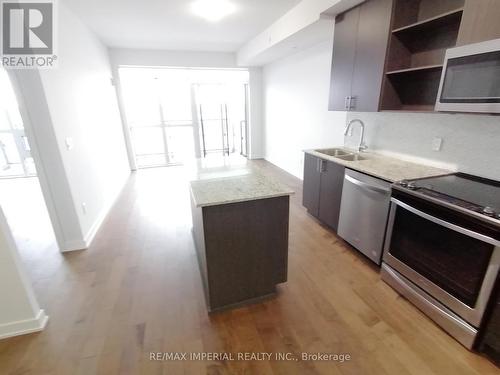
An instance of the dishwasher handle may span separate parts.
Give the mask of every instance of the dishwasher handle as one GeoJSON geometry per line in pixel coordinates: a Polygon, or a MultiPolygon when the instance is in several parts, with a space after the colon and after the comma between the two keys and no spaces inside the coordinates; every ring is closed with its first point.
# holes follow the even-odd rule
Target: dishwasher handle
{"type": "Polygon", "coordinates": [[[390,194],[391,190],[364,182],[354,178],[353,177],[346,174],[344,179],[364,189],[369,190],[386,195],[390,194]]]}

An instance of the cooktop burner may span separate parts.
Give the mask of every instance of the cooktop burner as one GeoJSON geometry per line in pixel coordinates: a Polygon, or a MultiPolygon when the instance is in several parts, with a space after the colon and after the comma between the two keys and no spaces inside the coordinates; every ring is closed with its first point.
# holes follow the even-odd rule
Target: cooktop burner
{"type": "Polygon", "coordinates": [[[401,181],[397,185],[401,187],[412,191],[417,194],[425,195],[444,202],[500,220],[500,182],[481,178],[466,174],[460,173],[448,175],[407,181],[401,181]]]}

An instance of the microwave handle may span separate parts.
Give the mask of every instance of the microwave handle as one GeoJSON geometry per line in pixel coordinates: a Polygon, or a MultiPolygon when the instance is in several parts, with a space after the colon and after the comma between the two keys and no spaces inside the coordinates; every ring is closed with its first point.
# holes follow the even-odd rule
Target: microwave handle
{"type": "Polygon", "coordinates": [[[423,218],[442,226],[467,236],[490,244],[496,247],[500,247],[500,241],[490,237],[473,231],[459,226],[428,214],[406,204],[394,198],[391,198],[391,202],[392,202],[404,209],[423,218]]]}

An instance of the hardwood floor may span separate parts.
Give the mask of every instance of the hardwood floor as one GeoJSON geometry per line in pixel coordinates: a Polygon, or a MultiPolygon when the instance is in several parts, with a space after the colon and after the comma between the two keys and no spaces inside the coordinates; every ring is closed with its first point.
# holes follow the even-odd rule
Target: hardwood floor
{"type": "MultiPolygon", "coordinates": [[[[311,374],[412,374],[416,375],[469,374],[496,374],[500,371],[484,358],[468,351],[380,280],[378,269],[306,213],[301,204],[301,182],[265,161],[255,161],[261,168],[295,189],[290,208],[289,282],[280,286],[278,297],[255,305],[208,315],[192,239],[187,178],[181,167],[143,170],[133,176],[89,249],[64,255],[51,251],[27,263],[40,304],[50,314],[50,322],[44,332],[0,341],[0,374],[311,374]],[[351,359],[342,363],[327,361],[150,361],[150,352],[203,352],[342,353],[351,355],[351,359]]],[[[30,249],[21,249],[24,258],[30,249]]]]}

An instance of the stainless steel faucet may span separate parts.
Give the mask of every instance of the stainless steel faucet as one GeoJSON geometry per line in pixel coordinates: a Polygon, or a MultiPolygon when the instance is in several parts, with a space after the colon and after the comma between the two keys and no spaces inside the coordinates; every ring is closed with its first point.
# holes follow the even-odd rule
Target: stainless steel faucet
{"type": "Polygon", "coordinates": [[[364,124],[360,119],[352,119],[346,126],[344,132],[344,136],[347,136],[350,130],[351,130],[352,124],[358,122],[360,125],[360,130],[361,130],[360,134],[360,138],[358,148],[358,152],[364,151],[367,147],[364,142],[365,125],[364,124]]]}

